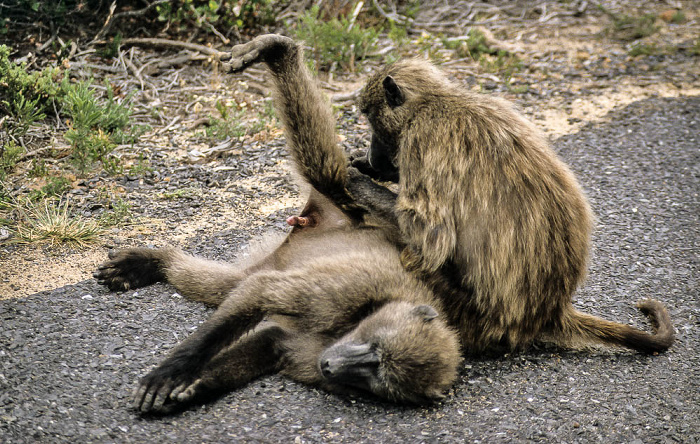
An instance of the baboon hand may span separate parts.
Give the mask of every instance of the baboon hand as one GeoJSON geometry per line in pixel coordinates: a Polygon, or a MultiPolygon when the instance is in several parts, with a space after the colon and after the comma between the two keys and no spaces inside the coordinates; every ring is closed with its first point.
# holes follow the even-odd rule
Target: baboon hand
{"type": "Polygon", "coordinates": [[[404,269],[411,272],[419,273],[422,267],[423,263],[422,256],[419,250],[412,246],[406,246],[401,252],[400,257],[400,261],[404,269]]]}
{"type": "Polygon", "coordinates": [[[191,372],[183,366],[179,366],[173,362],[165,362],[142,379],[132,395],[132,405],[135,410],[143,414],[154,413],[162,414],[171,412],[181,405],[193,399],[197,393],[197,388],[199,384],[199,379],[192,376],[191,372]]]}
{"type": "Polygon", "coordinates": [[[256,63],[263,62],[270,64],[277,59],[279,59],[288,48],[292,48],[296,45],[293,40],[287,37],[275,34],[269,34],[256,37],[254,40],[247,43],[234,46],[231,51],[231,55],[229,61],[223,64],[224,72],[239,72],[256,63]]]}
{"type": "Polygon", "coordinates": [[[108,261],[100,265],[93,275],[97,280],[99,284],[107,286],[111,291],[126,291],[130,289],[142,287],[160,281],[164,278],[161,268],[161,262],[160,251],[146,248],[132,248],[121,250],[111,250],[108,254],[108,261]]]}

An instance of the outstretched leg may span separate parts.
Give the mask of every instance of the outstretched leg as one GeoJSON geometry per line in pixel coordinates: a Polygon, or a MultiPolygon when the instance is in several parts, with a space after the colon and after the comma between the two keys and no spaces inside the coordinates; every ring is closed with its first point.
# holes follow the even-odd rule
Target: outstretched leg
{"type": "Polygon", "coordinates": [[[201,258],[187,254],[178,249],[172,248],[153,249],[145,248],[131,248],[109,251],[109,260],[101,265],[93,275],[99,282],[114,291],[124,291],[149,285],[163,280],[171,284],[182,294],[190,299],[218,306],[228,294],[232,290],[246,277],[260,270],[273,267],[274,259],[272,255],[268,256],[252,266],[245,268],[230,264],[201,258]]]}

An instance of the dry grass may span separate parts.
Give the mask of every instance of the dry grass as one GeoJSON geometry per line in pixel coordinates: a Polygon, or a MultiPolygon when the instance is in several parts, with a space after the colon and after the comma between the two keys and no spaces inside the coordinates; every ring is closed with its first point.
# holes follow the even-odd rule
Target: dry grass
{"type": "Polygon", "coordinates": [[[103,230],[99,222],[85,218],[79,215],[72,215],[69,210],[68,200],[61,202],[53,200],[46,200],[37,204],[29,203],[24,207],[18,206],[21,220],[13,230],[14,234],[13,242],[22,243],[28,243],[47,242],[51,244],[66,243],[71,243],[83,246],[96,239],[102,234],[103,230]]]}

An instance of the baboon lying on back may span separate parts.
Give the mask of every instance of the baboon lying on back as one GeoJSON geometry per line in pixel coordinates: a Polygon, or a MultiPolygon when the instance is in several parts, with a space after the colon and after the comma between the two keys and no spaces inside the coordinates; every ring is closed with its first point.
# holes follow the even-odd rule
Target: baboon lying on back
{"type": "Polygon", "coordinates": [[[370,210],[357,203],[346,187],[363,190],[365,179],[360,176],[352,186],[345,157],[336,142],[332,115],[303,62],[301,48],[291,40],[278,36],[267,36],[233,48],[232,69],[241,70],[254,62],[266,62],[276,81],[276,107],[282,119],[293,158],[303,178],[313,187],[303,212],[287,220],[294,228],[282,244],[262,261],[241,270],[234,266],[189,256],[176,249],[128,249],[110,253],[110,259],[94,274],[98,281],[114,290],[125,290],[165,280],[188,298],[219,306],[216,312],[141,381],[134,395],[134,407],[142,412],[167,412],[187,402],[203,400],[242,385],[263,374],[278,371],[299,381],[319,385],[336,392],[366,391],[392,401],[423,402],[436,399],[453,383],[461,357],[456,333],[443,319],[441,302],[435,298],[427,286],[403,270],[395,243],[387,238],[387,227],[375,224],[370,210]]]}
{"type": "Polygon", "coordinates": [[[359,97],[359,105],[372,127],[372,142],[367,155],[352,162],[360,171],[380,179],[398,179],[399,193],[393,208],[403,243],[402,264],[426,281],[442,299],[452,324],[460,330],[464,350],[479,351],[496,344],[518,349],[539,337],[567,346],[596,342],[622,346],[649,353],[663,351],[673,343],[674,333],[667,311],[658,301],[644,300],[637,305],[659,325],[654,335],[631,327],[578,312],[572,305],[572,295],[586,274],[593,213],[571,170],[552,151],[542,134],[506,101],[462,89],[446,79],[434,66],[422,61],[408,60],[386,67],[371,77],[359,97]]]}

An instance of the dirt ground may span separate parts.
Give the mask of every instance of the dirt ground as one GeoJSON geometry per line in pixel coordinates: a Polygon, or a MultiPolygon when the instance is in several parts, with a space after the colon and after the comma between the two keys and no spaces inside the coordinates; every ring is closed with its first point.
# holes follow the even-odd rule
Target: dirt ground
{"type": "MultiPolygon", "coordinates": [[[[127,73],[109,74],[111,83],[121,82],[135,94],[135,122],[146,121],[154,127],[134,146],[122,146],[117,151],[126,165],[137,162],[139,154],[147,153],[153,172],[143,177],[108,177],[103,174],[92,179],[129,203],[133,215],[129,224],[111,229],[100,241],[87,247],[47,245],[20,245],[0,241],[0,299],[21,297],[89,279],[96,266],[104,259],[107,246],[177,244],[194,249],[203,232],[234,233],[246,243],[251,235],[261,233],[264,220],[275,219],[278,231],[284,230],[284,217],[293,213],[301,202],[297,188],[287,185],[289,173],[281,130],[272,123],[262,132],[226,146],[220,155],[200,155],[216,145],[196,135],[195,121],[214,112],[214,103],[220,99],[249,104],[251,109],[260,110],[266,99],[266,78],[263,70],[247,76],[223,76],[211,65],[193,65],[175,68],[146,79],[145,89],[127,73]],[[248,175],[228,178],[226,162],[249,162],[248,175]],[[161,113],[156,120],[148,110],[158,105],[161,113]]],[[[609,21],[596,10],[579,17],[561,16],[542,22],[536,20],[499,22],[487,27],[523,61],[523,68],[512,76],[511,87],[481,69],[475,62],[456,58],[444,60],[443,67],[456,81],[512,99],[553,140],[576,133],[585,123],[605,122],[609,113],[631,103],[653,97],[662,98],[700,95],[700,57],[689,50],[700,36],[699,1],[689,2],[657,2],[646,11],[660,14],[678,3],[687,16],[681,25],[658,21],[659,30],[640,42],[665,50],[656,55],[628,56],[629,43],[604,34],[609,21]],[[527,85],[527,92],[516,93],[512,87],[527,85]]],[[[369,138],[367,126],[351,102],[337,103],[343,144],[349,149],[367,144],[369,138]]],[[[378,61],[370,60],[359,73],[337,75],[333,80],[324,77],[323,84],[329,96],[354,91],[378,61]]],[[[72,198],[88,209],[99,189],[76,179],[72,198]]],[[[422,46],[403,50],[408,55],[421,56],[422,46]]],[[[225,250],[216,254],[224,260],[236,253],[225,250]]],[[[151,53],[135,48],[135,55],[147,58],[151,53]]],[[[257,118],[254,112],[245,117],[252,123],[257,118]]],[[[29,182],[30,189],[41,184],[29,182]]]]}

